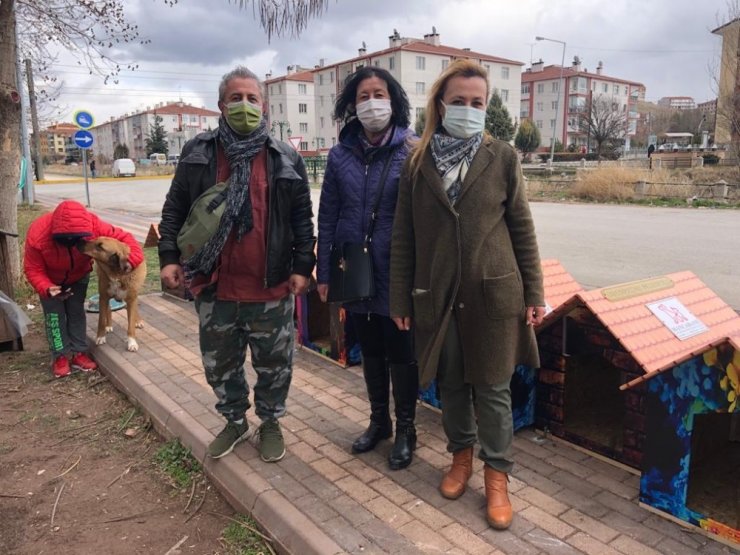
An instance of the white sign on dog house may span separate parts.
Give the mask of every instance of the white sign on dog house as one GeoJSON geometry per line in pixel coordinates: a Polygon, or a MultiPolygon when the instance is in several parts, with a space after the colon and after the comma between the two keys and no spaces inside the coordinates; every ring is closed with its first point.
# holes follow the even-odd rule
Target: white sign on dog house
{"type": "Polygon", "coordinates": [[[683,341],[700,334],[706,332],[709,328],[690,311],[680,300],[675,297],[671,297],[654,302],[646,304],[647,308],[680,340],[683,341]]]}

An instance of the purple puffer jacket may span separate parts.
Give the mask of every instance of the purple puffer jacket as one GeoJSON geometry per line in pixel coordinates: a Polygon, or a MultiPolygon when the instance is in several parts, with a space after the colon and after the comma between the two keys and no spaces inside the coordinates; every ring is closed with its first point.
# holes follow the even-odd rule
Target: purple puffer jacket
{"type": "Polygon", "coordinates": [[[318,253],[317,276],[319,284],[328,284],[330,252],[333,244],[342,244],[346,242],[362,242],[366,233],[379,188],[379,180],[387,157],[392,154],[392,158],[380,204],[371,244],[376,295],[372,300],[345,303],[344,307],[351,312],[372,313],[389,316],[389,271],[392,228],[397,198],[399,177],[405,160],[409,153],[408,139],[414,135],[410,129],[394,128],[390,144],[363,152],[358,136],[361,131],[360,123],[356,120],[346,125],[340,134],[339,143],[330,150],[321,193],[318,217],[318,253]]]}

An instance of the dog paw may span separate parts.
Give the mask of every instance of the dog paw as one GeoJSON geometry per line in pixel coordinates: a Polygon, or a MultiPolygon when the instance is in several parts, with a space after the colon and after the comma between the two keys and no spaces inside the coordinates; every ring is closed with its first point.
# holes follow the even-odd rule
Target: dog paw
{"type": "Polygon", "coordinates": [[[105,331],[107,333],[111,333],[113,330],[113,326],[106,326],[105,331]]]}
{"type": "Polygon", "coordinates": [[[134,326],[138,329],[143,329],[144,327],[144,323],[141,321],[140,321],[134,326]]]}
{"type": "Polygon", "coordinates": [[[135,338],[129,337],[127,339],[127,350],[131,352],[135,352],[138,351],[139,347],[137,342],[135,338]]]}
{"type": "Polygon", "coordinates": [[[96,338],[96,345],[101,345],[106,344],[106,338],[105,336],[101,336],[96,338]]]}

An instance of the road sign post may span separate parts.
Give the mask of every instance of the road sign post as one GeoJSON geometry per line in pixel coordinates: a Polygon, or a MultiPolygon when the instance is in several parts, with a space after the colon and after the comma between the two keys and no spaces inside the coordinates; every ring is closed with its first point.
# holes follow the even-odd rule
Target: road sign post
{"type": "MultiPolygon", "coordinates": [[[[83,128],[74,133],[74,142],[82,151],[82,162],[84,170],[85,191],[86,193],[87,207],[91,206],[88,181],[87,151],[93,144],[94,140],[92,134],[83,128]]],[[[85,112],[77,112],[75,115],[75,121],[79,126],[78,117],[81,113],[89,118],[83,120],[90,125],[92,125],[92,116],[91,116],[85,112]]]]}

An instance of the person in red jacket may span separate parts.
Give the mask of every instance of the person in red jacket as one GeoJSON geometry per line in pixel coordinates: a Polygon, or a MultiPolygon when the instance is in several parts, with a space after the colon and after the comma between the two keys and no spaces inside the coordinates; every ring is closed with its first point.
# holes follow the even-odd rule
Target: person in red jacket
{"type": "Polygon", "coordinates": [[[60,203],[53,212],[40,216],[29,227],[25,243],[24,270],[27,279],[38,293],[44,313],[47,336],[52,357],[52,371],[55,377],[63,377],[69,375],[72,369],[88,372],[94,371],[98,365],[87,355],[86,322],[84,304],[93,260],[79,251],[75,246],[82,240],[93,240],[101,236],[114,238],[127,244],[131,249],[129,261],[135,269],[143,260],[144,255],[140,245],[131,234],[102,220],[76,201],[68,200],[60,203]]]}

